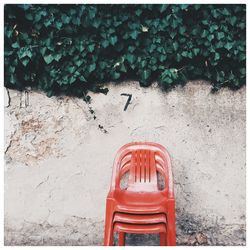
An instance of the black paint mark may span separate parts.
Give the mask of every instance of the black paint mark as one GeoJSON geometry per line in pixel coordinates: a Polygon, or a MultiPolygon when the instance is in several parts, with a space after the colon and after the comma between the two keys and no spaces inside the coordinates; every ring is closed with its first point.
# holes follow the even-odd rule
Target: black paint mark
{"type": "Polygon", "coordinates": [[[95,113],[93,109],[90,107],[89,106],[89,110],[91,114],[94,114],[95,113]]]}
{"type": "Polygon", "coordinates": [[[98,126],[100,130],[104,133],[108,133],[108,131],[106,129],[105,130],[103,126],[99,124],[98,126]]]}
{"type": "Polygon", "coordinates": [[[128,96],[128,98],[124,108],[124,111],[126,111],[129,104],[131,104],[131,102],[130,102],[132,98],[132,94],[130,94],[122,93],[121,96],[128,96]]]}

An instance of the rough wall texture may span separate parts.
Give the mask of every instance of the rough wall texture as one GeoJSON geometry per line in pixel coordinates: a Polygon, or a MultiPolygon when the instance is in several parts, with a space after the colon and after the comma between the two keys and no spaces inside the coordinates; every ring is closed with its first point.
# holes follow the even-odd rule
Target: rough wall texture
{"type": "MultiPolygon", "coordinates": [[[[210,86],[203,82],[188,83],[184,88],[177,88],[165,94],[154,85],[149,88],[140,88],[137,82],[128,82],[117,85],[108,85],[110,90],[107,95],[99,94],[91,94],[92,102],[88,105],[82,99],[67,97],[56,97],[48,98],[45,94],[37,92],[20,92],[6,89],[5,104],[5,245],[101,245],[103,241],[103,233],[106,195],[108,191],[111,177],[113,158],[118,148],[129,141],[153,141],[163,144],[169,151],[172,158],[175,184],[177,223],[177,242],[181,245],[189,244],[194,245],[245,245],[245,127],[245,87],[236,92],[224,89],[215,94],[210,93],[210,86]],[[128,98],[121,93],[132,94],[132,100],[126,111],[122,111],[128,98]]],[[[152,245],[158,243],[156,236],[144,237],[129,235],[127,243],[131,245],[141,244],[152,245]]]]}

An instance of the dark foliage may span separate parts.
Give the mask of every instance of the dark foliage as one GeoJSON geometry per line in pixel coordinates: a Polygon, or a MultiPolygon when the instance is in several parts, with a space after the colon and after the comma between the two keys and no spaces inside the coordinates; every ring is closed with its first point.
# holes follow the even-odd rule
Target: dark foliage
{"type": "Polygon", "coordinates": [[[44,90],[50,95],[59,94],[67,94],[81,96],[88,90],[106,92],[99,83],[128,79],[139,79],[141,86],[149,86],[152,80],[157,80],[163,88],[167,89],[178,84],[184,84],[187,80],[198,79],[210,80],[215,91],[224,86],[237,89],[244,85],[246,80],[246,5],[189,5],[185,4],[175,5],[125,5],[5,5],[5,25],[4,29],[5,49],[5,87],[23,89],[28,86],[44,90]]]}

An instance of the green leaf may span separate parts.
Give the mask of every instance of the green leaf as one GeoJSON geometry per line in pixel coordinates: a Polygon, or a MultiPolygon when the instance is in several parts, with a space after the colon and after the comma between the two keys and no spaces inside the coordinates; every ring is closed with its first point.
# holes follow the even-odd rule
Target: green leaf
{"type": "Polygon", "coordinates": [[[223,48],[224,46],[224,42],[220,41],[216,43],[215,47],[218,48],[223,48]]]}
{"type": "Polygon", "coordinates": [[[193,5],[195,10],[199,10],[201,6],[200,4],[195,4],[193,5]]]}
{"type": "MultiPolygon", "coordinates": [[[[148,47],[148,51],[151,53],[158,47],[154,44],[152,44],[148,47]]],[[[134,51],[129,51],[132,52],[134,51]]]]}
{"type": "Polygon", "coordinates": [[[91,63],[93,64],[90,64],[88,69],[89,73],[93,72],[96,68],[96,64],[95,63],[91,63]]]}
{"type": "Polygon", "coordinates": [[[27,13],[25,16],[27,20],[32,21],[33,19],[33,15],[31,13],[27,13]]]}
{"type": "Polygon", "coordinates": [[[100,27],[101,21],[100,19],[95,19],[92,23],[92,24],[96,29],[100,27]]]}
{"type": "Polygon", "coordinates": [[[87,46],[87,50],[90,52],[93,52],[95,48],[95,44],[91,44],[87,46]]]}
{"type": "Polygon", "coordinates": [[[120,71],[126,73],[127,71],[127,70],[124,64],[122,63],[120,67],[120,71]]]}
{"type": "Polygon", "coordinates": [[[243,30],[244,29],[246,28],[246,23],[245,22],[241,22],[238,26],[239,26],[239,28],[243,30]]]}
{"type": "Polygon", "coordinates": [[[227,8],[223,8],[222,13],[224,15],[229,16],[230,14],[230,13],[227,8]]]}
{"type": "Polygon", "coordinates": [[[27,57],[23,58],[22,57],[21,61],[24,66],[26,66],[30,61],[31,60],[27,57]]]}
{"type": "Polygon", "coordinates": [[[142,11],[141,9],[137,9],[135,12],[136,15],[139,16],[141,15],[142,11]]]}
{"type": "Polygon", "coordinates": [[[10,46],[15,49],[18,48],[20,48],[19,43],[17,42],[14,43],[10,46]]]}
{"type": "Polygon", "coordinates": [[[110,42],[113,46],[114,45],[116,44],[118,39],[117,40],[117,36],[111,36],[110,38],[110,42]]]}
{"type": "Polygon", "coordinates": [[[145,68],[146,64],[147,66],[147,61],[146,60],[142,60],[140,63],[141,68],[145,68]]]}
{"type": "Polygon", "coordinates": [[[244,61],[246,59],[246,55],[244,54],[240,54],[239,59],[239,61],[244,61]]]}
{"type": "Polygon", "coordinates": [[[172,19],[172,22],[171,27],[174,29],[178,27],[178,21],[176,19],[172,19]]]}
{"type": "Polygon", "coordinates": [[[65,24],[69,24],[70,22],[70,20],[71,18],[65,14],[62,14],[61,17],[62,22],[65,24]]]}
{"type": "Polygon", "coordinates": [[[43,57],[45,62],[47,63],[45,64],[50,64],[53,60],[54,59],[52,55],[51,54],[47,54],[49,55],[46,55],[43,57]]]}
{"type": "Polygon", "coordinates": [[[40,50],[41,54],[44,56],[47,50],[47,48],[45,47],[41,47],[40,50]]]}
{"type": "Polygon", "coordinates": [[[212,12],[212,15],[216,20],[217,16],[218,18],[220,14],[219,13],[217,9],[212,9],[211,14],[212,12]]]}
{"type": "Polygon", "coordinates": [[[208,31],[207,30],[203,30],[201,34],[202,39],[203,38],[207,37],[208,33],[208,31]]]}
{"type": "Polygon", "coordinates": [[[26,57],[26,56],[30,58],[32,57],[32,53],[29,47],[24,47],[20,48],[17,52],[18,58],[20,59],[26,57]]]}
{"type": "Polygon", "coordinates": [[[57,53],[54,57],[54,60],[58,61],[57,62],[62,58],[62,54],[60,52],[58,55],[57,53]]]}
{"type": "Polygon", "coordinates": [[[58,30],[60,30],[63,24],[61,23],[63,22],[57,21],[56,20],[55,25],[58,30]]]}
{"type": "Polygon", "coordinates": [[[209,21],[207,20],[202,20],[202,22],[201,20],[202,24],[207,25],[205,26],[209,25],[209,21]]]}
{"type": "Polygon", "coordinates": [[[27,10],[33,5],[30,4],[18,4],[18,8],[19,7],[26,11],[27,10]]]}
{"type": "Polygon", "coordinates": [[[188,57],[188,51],[184,51],[180,54],[184,57],[188,57]]]}
{"type": "Polygon", "coordinates": [[[222,39],[223,37],[224,39],[225,34],[224,36],[224,32],[218,32],[217,35],[218,40],[222,39]]]}
{"type": "Polygon", "coordinates": [[[81,24],[81,20],[80,17],[75,17],[77,18],[72,18],[72,23],[78,26],[82,25],[81,24]]]}
{"type": "Polygon", "coordinates": [[[207,38],[210,42],[214,39],[214,35],[212,34],[211,34],[210,35],[209,34],[207,38]]]}
{"type": "Polygon", "coordinates": [[[219,27],[218,26],[218,25],[211,25],[209,28],[210,33],[213,33],[216,29],[217,31],[219,27]]]}
{"type": "Polygon", "coordinates": [[[176,56],[176,61],[179,62],[180,62],[182,58],[180,54],[178,53],[176,56]]]}
{"type": "Polygon", "coordinates": [[[76,80],[77,79],[73,76],[69,77],[69,84],[71,84],[75,82],[76,80]]]}
{"type": "Polygon", "coordinates": [[[127,53],[126,58],[130,64],[134,64],[133,63],[135,60],[136,59],[134,55],[132,54],[128,54],[127,53]]]}
{"type": "Polygon", "coordinates": [[[83,43],[81,42],[80,41],[79,47],[79,51],[82,52],[83,52],[85,48],[83,43]]]}
{"type": "Polygon", "coordinates": [[[16,76],[12,74],[10,76],[10,83],[15,84],[16,84],[16,76]]]}
{"type": "Polygon", "coordinates": [[[143,81],[147,81],[150,76],[151,72],[150,70],[143,70],[142,73],[142,79],[143,81]]]}
{"type": "Polygon", "coordinates": [[[79,68],[84,62],[80,57],[79,59],[75,61],[75,63],[79,68]]]}
{"type": "Polygon", "coordinates": [[[177,51],[179,46],[177,42],[174,42],[173,45],[174,50],[177,51]]]}
{"type": "Polygon", "coordinates": [[[233,47],[233,43],[227,42],[224,47],[225,48],[228,50],[229,50],[233,47]]]}
{"type": "Polygon", "coordinates": [[[52,24],[52,20],[50,19],[48,19],[44,21],[44,26],[47,27],[51,25],[52,24]]]}
{"type": "Polygon", "coordinates": [[[235,25],[237,21],[237,17],[235,16],[231,16],[233,17],[230,17],[229,21],[232,26],[234,26],[235,25]]]}
{"type": "Polygon", "coordinates": [[[76,68],[75,66],[68,66],[68,72],[72,74],[73,73],[75,72],[76,68]]]}
{"type": "Polygon", "coordinates": [[[102,70],[106,68],[106,63],[101,61],[99,64],[101,69],[102,69],[102,70]]]}
{"type": "Polygon", "coordinates": [[[81,75],[79,78],[79,80],[83,82],[87,82],[87,81],[84,76],[81,75]]]}
{"type": "Polygon", "coordinates": [[[174,39],[174,38],[176,35],[176,31],[171,31],[169,34],[172,39],[174,39]]]}
{"type": "Polygon", "coordinates": [[[109,41],[107,40],[103,40],[101,43],[102,47],[105,48],[109,46],[109,41]]]}
{"type": "Polygon", "coordinates": [[[38,23],[41,19],[42,17],[41,13],[37,13],[35,16],[34,20],[36,20],[34,21],[38,23]]]}
{"type": "Polygon", "coordinates": [[[30,75],[28,74],[24,74],[24,80],[27,81],[31,80],[30,77],[30,75]]]}
{"type": "Polygon", "coordinates": [[[215,53],[214,60],[218,61],[220,58],[220,54],[219,53],[215,53]]]}
{"type": "Polygon", "coordinates": [[[187,7],[190,5],[188,4],[180,4],[180,8],[183,10],[188,8],[187,7]]]}
{"type": "Polygon", "coordinates": [[[130,67],[131,68],[134,70],[136,66],[135,64],[131,64],[130,67]]]}
{"type": "Polygon", "coordinates": [[[11,30],[5,30],[5,34],[9,39],[12,35],[13,31],[11,30]]]}
{"type": "Polygon", "coordinates": [[[89,8],[89,16],[92,20],[96,15],[96,7],[91,7],[93,8],[89,8]]]}
{"type": "Polygon", "coordinates": [[[135,30],[134,31],[130,33],[130,37],[135,40],[136,39],[137,39],[139,32],[135,30]]]}
{"type": "Polygon", "coordinates": [[[167,9],[168,5],[166,4],[161,4],[160,7],[160,13],[162,13],[167,9]]]}
{"type": "Polygon", "coordinates": [[[169,77],[165,77],[163,80],[164,83],[170,84],[174,81],[169,77]]]}
{"type": "Polygon", "coordinates": [[[179,31],[179,33],[183,35],[186,31],[186,27],[182,26],[180,26],[179,31]]]}
{"type": "Polygon", "coordinates": [[[166,54],[166,52],[164,48],[162,47],[157,47],[157,51],[162,54],[166,54]]]}
{"type": "Polygon", "coordinates": [[[9,69],[9,71],[13,74],[15,71],[15,67],[10,66],[9,69]]]}
{"type": "Polygon", "coordinates": [[[136,48],[133,46],[129,46],[128,49],[129,52],[132,53],[134,52],[136,48]]]}
{"type": "Polygon", "coordinates": [[[199,48],[194,48],[193,51],[194,55],[197,56],[199,54],[200,50],[199,48]]]}
{"type": "Polygon", "coordinates": [[[120,73],[118,72],[113,72],[112,74],[112,78],[115,80],[119,79],[120,77],[120,73]]]}
{"type": "Polygon", "coordinates": [[[167,56],[165,55],[160,55],[159,57],[159,61],[162,62],[164,62],[167,58],[167,56]]]}

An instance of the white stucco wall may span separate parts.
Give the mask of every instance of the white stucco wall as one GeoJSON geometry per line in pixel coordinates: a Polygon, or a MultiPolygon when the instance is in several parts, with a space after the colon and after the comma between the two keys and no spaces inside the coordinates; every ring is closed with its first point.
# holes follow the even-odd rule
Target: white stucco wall
{"type": "MultiPolygon", "coordinates": [[[[92,100],[88,105],[81,99],[69,97],[55,97],[49,98],[43,93],[31,91],[25,94],[14,90],[5,90],[5,245],[102,245],[106,195],[108,191],[111,177],[113,159],[117,150],[124,144],[131,141],[151,141],[160,143],[167,148],[172,158],[175,184],[178,244],[245,245],[245,194],[246,190],[245,175],[245,152],[246,148],[245,133],[245,88],[235,92],[224,88],[215,94],[210,93],[212,87],[204,82],[190,82],[183,88],[179,87],[169,92],[164,92],[154,85],[148,88],[140,88],[137,82],[127,82],[116,85],[108,84],[109,91],[107,95],[90,93],[92,100]],[[127,98],[120,93],[132,94],[132,100],[126,111],[123,111],[127,98]]],[[[130,237],[127,244],[155,244],[155,238],[149,237],[142,243],[138,237],[130,237]]]]}

